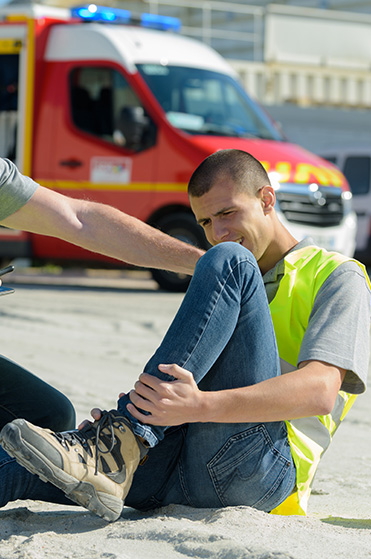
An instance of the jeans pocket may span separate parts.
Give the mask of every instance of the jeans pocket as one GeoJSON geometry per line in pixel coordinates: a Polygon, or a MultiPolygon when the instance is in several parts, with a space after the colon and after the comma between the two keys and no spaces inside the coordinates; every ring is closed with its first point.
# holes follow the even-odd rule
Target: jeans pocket
{"type": "MultiPolygon", "coordinates": [[[[274,445],[265,425],[260,424],[249,428],[242,432],[230,437],[220,450],[208,463],[208,471],[219,499],[223,506],[235,506],[240,505],[251,506],[267,511],[272,510],[276,503],[281,502],[285,496],[279,495],[281,487],[288,485],[282,483],[292,464],[291,459],[286,458],[274,445]]],[[[287,441],[283,440],[283,446],[289,449],[287,441]]]]}

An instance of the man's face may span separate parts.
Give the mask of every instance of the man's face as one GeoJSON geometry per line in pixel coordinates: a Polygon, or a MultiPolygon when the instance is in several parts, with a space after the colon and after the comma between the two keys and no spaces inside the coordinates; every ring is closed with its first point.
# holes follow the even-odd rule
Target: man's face
{"type": "Polygon", "coordinates": [[[223,177],[213,185],[209,192],[200,197],[190,197],[191,207],[199,224],[203,227],[208,241],[212,246],[227,241],[238,242],[253,253],[258,262],[265,253],[272,239],[273,231],[264,200],[264,188],[254,195],[238,191],[232,179],[227,177],[223,177]]]}

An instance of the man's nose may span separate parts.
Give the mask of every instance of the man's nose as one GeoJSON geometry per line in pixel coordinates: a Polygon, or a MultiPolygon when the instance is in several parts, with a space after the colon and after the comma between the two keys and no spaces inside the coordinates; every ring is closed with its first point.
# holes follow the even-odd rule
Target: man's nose
{"type": "Polygon", "coordinates": [[[215,244],[222,242],[226,239],[229,233],[228,229],[222,224],[220,223],[216,223],[214,224],[213,225],[213,238],[215,242],[215,244]]]}

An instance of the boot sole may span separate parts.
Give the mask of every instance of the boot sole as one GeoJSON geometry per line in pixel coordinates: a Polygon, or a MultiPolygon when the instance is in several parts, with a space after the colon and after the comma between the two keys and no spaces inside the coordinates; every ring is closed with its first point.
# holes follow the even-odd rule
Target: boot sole
{"type": "Polygon", "coordinates": [[[61,489],[68,498],[99,516],[108,522],[112,522],[118,519],[122,511],[123,505],[122,500],[117,497],[102,492],[96,491],[94,485],[89,482],[79,480],[59,469],[35,448],[22,439],[21,429],[17,426],[8,424],[2,429],[0,443],[6,452],[13,457],[24,467],[31,473],[36,475],[44,482],[49,482],[61,489]]]}

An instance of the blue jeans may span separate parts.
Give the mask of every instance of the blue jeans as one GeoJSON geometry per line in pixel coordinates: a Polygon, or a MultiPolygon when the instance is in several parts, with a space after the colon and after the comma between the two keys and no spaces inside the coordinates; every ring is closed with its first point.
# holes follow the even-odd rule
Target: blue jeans
{"type": "MultiPolygon", "coordinates": [[[[17,418],[25,418],[36,425],[58,431],[73,429],[75,425],[75,411],[70,401],[61,393],[16,363],[0,355],[0,429],[9,422],[17,418]]],[[[60,503],[70,503],[60,490],[50,484],[46,487],[37,477],[30,474],[3,450],[0,445],[0,506],[4,506],[7,502],[19,499],[27,499],[44,500],[60,503]]]]}
{"type": "Polygon", "coordinates": [[[47,427],[55,431],[69,430],[75,428],[75,411],[70,401],[61,393],[16,363],[0,355],[0,429],[9,422],[17,418],[25,418],[29,421],[41,427],[47,427]]]}
{"type": "MultiPolygon", "coordinates": [[[[295,471],[284,422],[219,424],[215,423],[196,423],[174,428],[156,427],[139,423],[127,412],[128,395],[119,399],[118,410],[130,419],[135,433],[145,438],[151,446],[146,463],[138,468],[125,504],[142,510],[146,510],[171,503],[202,507],[249,505],[265,511],[271,511],[290,494],[295,484],[295,471]]],[[[224,243],[209,250],[199,262],[182,304],[161,345],[145,367],[145,371],[162,378],[169,378],[160,373],[157,367],[159,363],[176,363],[192,372],[201,390],[220,390],[252,385],[280,374],[278,353],[266,295],[259,268],[251,253],[236,243],[224,243]]],[[[44,496],[47,485],[39,489],[44,496]]]]}

